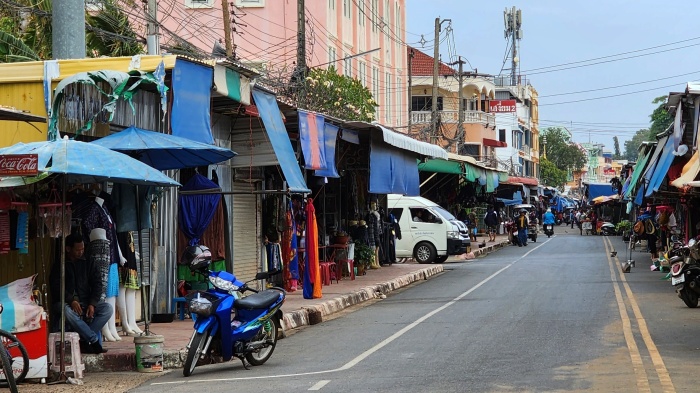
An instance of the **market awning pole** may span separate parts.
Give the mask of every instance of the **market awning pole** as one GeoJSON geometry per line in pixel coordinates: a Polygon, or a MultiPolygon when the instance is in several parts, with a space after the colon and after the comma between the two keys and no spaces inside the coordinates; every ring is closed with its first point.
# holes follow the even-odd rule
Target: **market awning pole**
{"type": "MultiPolygon", "coordinates": [[[[60,343],[60,368],[58,380],[61,381],[66,381],[67,379],[65,372],[65,290],[65,243],[66,245],[65,220],[66,214],[65,210],[67,195],[66,175],[62,176],[62,192],[61,215],[61,248],[59,251],[61,255],[60,264],[61,279],[60,282],[60,293],[61,297],[60,301],[62,305],[61,310],[61,319],[60,324],[61,328],[60,343]]],[[[50,345],[55,345],[55,343],[50,343],[50,345]]]]}
{"type": "Polygon", "coordinates": [[[136,213],[138,233],[139,260],[140,268],[141,294],[142,304],[144,312],[144,335],[146,336],[150,335],[150,299],[149,286],[144,283],[144,266],[143,257],[144,259],[142,240],[142,231],[140,210],[139,187],[137,184],[135,188],[136,213]]]}

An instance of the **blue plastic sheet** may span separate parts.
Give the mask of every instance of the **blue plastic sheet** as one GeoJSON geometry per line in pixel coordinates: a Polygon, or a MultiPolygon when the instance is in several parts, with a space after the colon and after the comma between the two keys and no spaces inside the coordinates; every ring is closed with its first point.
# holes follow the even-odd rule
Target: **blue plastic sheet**
{"type": "MultiPolygon", "coordinates": [[[[179,208],[178,217],[180,229],[190,240],[188,245],[198,245],[200,238],[214,217],[217,208],[221,198],[221,194],[191,194],[191,195],[179,195],[179,208]]],[[[199,174],[194,174],[196,175],[182,187],[183,191],[199,190],[218,189],[219,187],[216,183],[199,174]]]]}
{"type": "Polygon", "coordinates": [[[314,171],[315,176],[320,176],[334,178],[338,178],[340,177],[336,169],[335,156],[336,145],[339,127],[326,123],[324,127],[324,136],[325,144],[324,142],[325,154],[326,168],[314,171]]]}
{"type": "Polygon", "coordinates": [[[173,74],[173,104],[171,118],[173,135],[212,145],[214,141],[210,121],[211,116],[210,109],[211,91],[213,83],[213,71],[211,67],[204,66],[180,59],[177,59],[173,74]]]}
{"type": "Polygon", "coordinates": [[[420,196],[418,165],[417,164],[417,154],[407,151],[395,148],[383,142],[372,140],[371,144],[370,159],[370,175],[369,190],[371,193],[384,194],[400,194],[410,196],[420,196]]]}

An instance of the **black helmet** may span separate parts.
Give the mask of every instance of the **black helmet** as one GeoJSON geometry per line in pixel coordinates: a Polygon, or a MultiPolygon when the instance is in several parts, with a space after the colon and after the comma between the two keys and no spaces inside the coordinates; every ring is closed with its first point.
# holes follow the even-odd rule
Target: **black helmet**
{"type": "Polygon", "coordinates": [[[179,264],[184,266],[188,266],[191,271],[201,270],[199,269],[206,268],[211,262],[211,253],[207,246],[201,245],[196,246],[188,246],[183,253],[179,264]]]}

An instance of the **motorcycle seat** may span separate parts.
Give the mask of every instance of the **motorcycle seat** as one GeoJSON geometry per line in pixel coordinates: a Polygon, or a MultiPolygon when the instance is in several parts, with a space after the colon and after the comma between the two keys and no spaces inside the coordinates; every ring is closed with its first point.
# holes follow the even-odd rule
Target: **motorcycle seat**
{"type": "Polygon", "coordinates": [[[235,308],[240,309],[252,310],[253,309],[263,309],[267,308],[279,300],[280,292],[272,289],[270,290],[266,290],[259,293],[256,293],[240,299],[235,300],[234,305],[235,308]]]}

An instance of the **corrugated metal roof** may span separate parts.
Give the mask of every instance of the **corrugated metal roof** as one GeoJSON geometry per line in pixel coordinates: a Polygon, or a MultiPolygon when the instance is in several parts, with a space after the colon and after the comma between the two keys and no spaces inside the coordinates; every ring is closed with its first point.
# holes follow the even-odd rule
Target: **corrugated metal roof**
{"type": "MultiPolygon", "coordinates": [[[[77,73],[105,69],[126,72],[130,71],[133,57],[115,57],[113,58],[93,58],[62,60],[58,60],[60,76],[53,80],[58,81],[77,73]]],[[[0,84],[22,82],[42,82],[44,70],[44,61],[36,61],[32,62],[8,63],[0,64],[0,84]]],[[[140,66],[137,68],[142,71],[153,72],[160,62],[163,61],[166,69],[173,69],[177,56],[170,55],[168,56],[140,56],[140,66]]]]}

